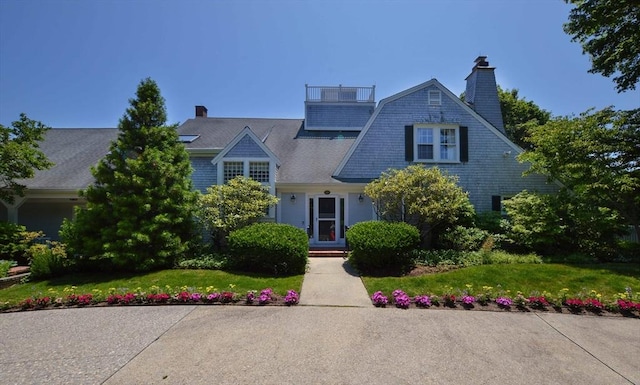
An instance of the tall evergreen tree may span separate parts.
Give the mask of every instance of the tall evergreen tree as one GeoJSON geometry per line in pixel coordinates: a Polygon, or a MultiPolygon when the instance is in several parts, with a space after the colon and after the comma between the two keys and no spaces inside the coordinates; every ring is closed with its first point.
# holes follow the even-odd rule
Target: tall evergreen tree
{"type": "Polygon", "coordinates": [[[63,233],[72,234],[67,240],[74,251],[87,257],[108,258],[121,268],[142,271],[171,266],[177,256],[187,252],[194,232],[193,218],[197,194],[192,189],[190,160],[184,146],[179,141],[175,126],[166,126],[166,115],[165,102],[156,83],[148,77],[139,84],[135,99],[129,99],[130,105],[119,122],[119,137],[111,144],[110,151],[92,170],[96,182],[82,193],[87,198],[87,207],[78,210],[72,232],[63,229],[63,233]]]}

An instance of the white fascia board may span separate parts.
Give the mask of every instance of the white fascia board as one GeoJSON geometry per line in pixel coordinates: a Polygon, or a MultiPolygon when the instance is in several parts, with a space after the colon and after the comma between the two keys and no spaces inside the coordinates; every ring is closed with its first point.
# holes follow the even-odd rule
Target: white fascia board
{"type": "Polygon", "coordinates": [[[281,163],[277,156],[258,138],[248,126],[246,126],[230,143],[226,145],[224,149],[210,162],[213,164],[218,164],[235,145],[243,138],[247,135],[266,153],[270,160],[274,161],[277,166],[281,166],[281,163]]]}

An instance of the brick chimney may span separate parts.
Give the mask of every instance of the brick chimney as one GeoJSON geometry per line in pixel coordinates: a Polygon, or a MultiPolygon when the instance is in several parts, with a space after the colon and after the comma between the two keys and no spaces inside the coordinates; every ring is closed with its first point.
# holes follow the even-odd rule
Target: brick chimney
{"type": "Polygon", "coordinates": [[[490,67],[486,56],[480,56],[475,60],[475,64],[470,75],[466,79],[465,101],[480,115],[500,131],[505,133],[501,109],[497,90],[497,86],[494,73],[495,67],[490,67]]]}
{"type": "Polygon", "coordinates": [[[195,116],[198,117],[202,117],[206,118],[208,110],[207,109],[205,106],[195,106],[195,116]]]}

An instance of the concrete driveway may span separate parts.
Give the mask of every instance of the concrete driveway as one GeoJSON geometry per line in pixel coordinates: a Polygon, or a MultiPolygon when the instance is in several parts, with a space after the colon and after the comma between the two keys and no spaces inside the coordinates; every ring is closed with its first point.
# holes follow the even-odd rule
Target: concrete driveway
{"type": "Polygon", "coordinates": [[[544,313],[518,313],[453,310],[387,309],[347,307],[305,306],[290,307],[190,306],[88,308],[0,314],[0,384],[391,384],[621,384],[640,383],[640,320],[617,317],[580,316],[544,313]]]}

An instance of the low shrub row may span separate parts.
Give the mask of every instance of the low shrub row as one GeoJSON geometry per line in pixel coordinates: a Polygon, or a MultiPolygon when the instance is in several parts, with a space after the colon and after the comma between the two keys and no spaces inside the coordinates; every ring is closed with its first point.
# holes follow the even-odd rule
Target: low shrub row
{"type": "Polygon", "coordinates": [[[173,292],[162,291],[155,287],[148,291],[111,290],[106,294],[96,289],[91,293],[77,293],[71,288],[65,289],[63,295],[53,292],[43,295],[32,296],[22,301],[16,306],[1,306],[0,310],[4,311],[27,310],[36,310],[59,307],[78,307],[104,305],[140,305],[163,304],[235,304],[258,305],[281,304],[289,306],[299,304],[299,294],[294,290],[288,290],[284,297],[276,295],[271,288],[264,289],[259,292],[252,290],[243,295],[235,292],[231,289],[224,291],[207,290],[203,291],[190,290],[186,288],[181,288],[173,292]]]}
{"type": "Polygon", "coordinates": [[[415,295],[412,299],[407,293],[399,289],[394,290],[390,297],[377,290],[371,297],[373,305],[377,307],[385,307],[390,304],[398,308],[407,309],[412,306],[417,308],[442,307],[455,308],[459,306],[465,309],[472,309],[477,305],[484,307],[494,305],[501,309],[508,310],[514,308],[522,311],[533,310],[543,310],[552,309],[559,311],[566,309],[573,313],[579,314],[586,311],[598,314],[603,312],[618,313],[629,316],[638,316],[640,312],[640,298],[636,298],[630,292],[620,293],[614,298],[605,299],[593,290],[587,294],[581,293],[573,295],[568,295],[568,289],[564,289],[556,295],[546,292],[540,293],[531,293],[528,297],[519,292],[513,297],[509,291],[499,290],[486,286],[481,290],[474,293],[469,285],[465,290],[456,290],[447,286],[440,295],[428,294],[415,295]]]}
{"type": "Polygon", "coordinates": [[[465,267],[489,264],[538,264],[543,263],[543,259],[539,256],[532,253],[523,255],[506,252],[501,250],[485,251],[474,251],[442,250],[413,250],[412,255],[414,263],[422,265],[433,266],[440,266],[444,265],[465,267]]]}

